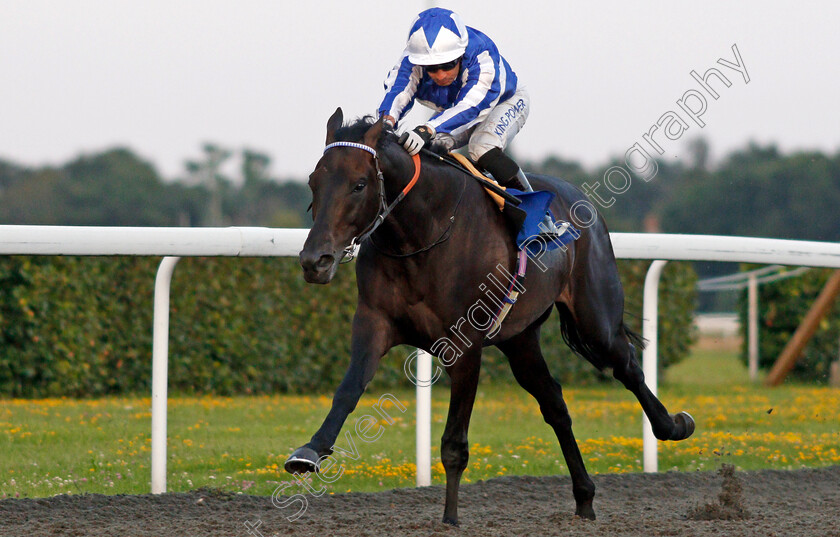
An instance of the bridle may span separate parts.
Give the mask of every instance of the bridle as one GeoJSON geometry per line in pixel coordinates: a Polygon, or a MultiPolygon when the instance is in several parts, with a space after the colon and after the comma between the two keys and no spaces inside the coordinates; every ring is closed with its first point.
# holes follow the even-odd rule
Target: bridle
{"type": "Polygon", "coordinates": [[[377,214],[371,222],[365,227],[361,233],[353,238],[348,246],[344,248],[339,263],[346,263],[352,261],[355,257],[356,248],[374,232],[384,221],[397,204],[401,202],[416,183],[420,174],[420,158],[418,153],[412,157],[415,167],[415,171],[411,180],[395,199],[388,205],[385,194],[385,183],[383,174],[380,167],[379,158],[375,149],[364,144],[352,142],[340,141],[325,146],[324,153],[334,147],[350,147],[363,150],[371,154],[374,160],[379,187],[379,206],[377,214]]]}

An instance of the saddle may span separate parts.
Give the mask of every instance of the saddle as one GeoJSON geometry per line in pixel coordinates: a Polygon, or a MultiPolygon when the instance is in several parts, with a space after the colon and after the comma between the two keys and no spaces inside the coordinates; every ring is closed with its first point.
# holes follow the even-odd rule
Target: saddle
{"type": "Polygon", "coordinates": [[[549,206],[555,196],[553,192],[543,191],[524,192],[516,189],[503,187],[497,181],[482,174],[474,163],[466,156],[456,153],[449,153],[449,156],[455,160],[482,183],[487,193],[505,216],[508,226],[516,240],[517,247],[521,249],[526,248],[534,255],[562,247],[574,241],[580,236],[580,232],[567,222],[556,221],[561,231],[560,236],[552,240],[540,240],[539,244],[535,239],[540,233],[539,225],[546,211],[550,211],[549,206]],[[515,205],[508,200],[512,197],[519,202],[515,205]]]}
{"type": "MultiPolygon", "coordinates": [[[[536,255],[564,246],[578,238],[581,234],[567,222],[562,222],[560,236],[552,240],[548,240],[540,236],[538,226],[555,195],[551,192],[543,191],[525,192],[500,186],[498,182],[484,175],[470,159],[458,153],[449,153],[449,157],[456,162],[482,184],[486,192],[502,212],[519,249],[517,257],[517,270],[505,294],[495,309],[490,330],[486,333],[488,338],[497,333],[517,299],[526,273],[527,259],[529,254],[536,255]]],[[[450,159],[446,161],[455,165],[450,159]]]]}

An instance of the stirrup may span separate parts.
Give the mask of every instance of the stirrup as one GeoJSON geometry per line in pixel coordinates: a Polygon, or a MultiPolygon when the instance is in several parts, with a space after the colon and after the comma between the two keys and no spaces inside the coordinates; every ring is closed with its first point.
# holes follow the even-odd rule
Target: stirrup
{"type": "Polygon", "coordinates": [[[519,167],[517,174],[512,178],[512,182],[518,181],[519,185],[514,186],[525,192],[534,192],[523,170],[519,167]]]}
{"type": "Polygon", "coordinates": [[[547,212],[544,216],[543,221],[538,226],[540,231],[539,236],[551,239],[557,238],[564,234],[568,227],[568,223],[564,223],[559,230],[556,225],[547,212]]]}

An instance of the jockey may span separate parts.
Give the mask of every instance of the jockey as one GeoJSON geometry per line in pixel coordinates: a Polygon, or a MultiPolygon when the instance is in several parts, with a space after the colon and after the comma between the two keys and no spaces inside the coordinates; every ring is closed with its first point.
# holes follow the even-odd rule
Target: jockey
{"type": "MultiPolygon", "coordinates": [[[[503,150],[524,125],[530,110],[529,95],[506,60],[502,57],[493,41],[481,32],[465,25],[457,14],[447,9],[432,8],[420,13],[411,26],[406,47],[399,62],[390,71],[385,81],[386,94],[377,112],[392,128],[411,109],[415,100],[437,111],[425,124],[403,134],[399,140],[410,155],[415,155],[424,146],[433,141],[450,151],[468,144],[469,156],[491,174],[500,184],[528,192],[533,191],[524,172],[503,150]]],[[[547,213],[541,228],[544,233],[558,234],[555,226],[547,213]]]]}

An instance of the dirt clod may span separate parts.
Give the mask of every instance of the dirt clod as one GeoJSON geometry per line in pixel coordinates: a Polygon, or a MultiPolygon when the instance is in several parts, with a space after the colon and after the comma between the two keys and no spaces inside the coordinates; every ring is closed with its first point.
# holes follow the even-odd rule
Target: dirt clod
{"type": "Polygon", "coordinates": [[[689,511],[688,518],[695,520],[744,520],[752,517],[743,504],[743,491],[741,483],[735,472],[734,466],[729,464],[723,464],[718,473],[724,479],[718,497],[718,501],[696,506],[689,511]]]}

